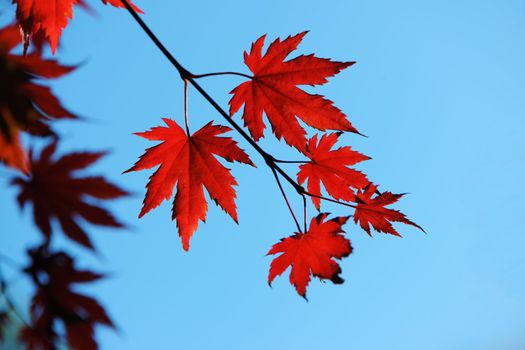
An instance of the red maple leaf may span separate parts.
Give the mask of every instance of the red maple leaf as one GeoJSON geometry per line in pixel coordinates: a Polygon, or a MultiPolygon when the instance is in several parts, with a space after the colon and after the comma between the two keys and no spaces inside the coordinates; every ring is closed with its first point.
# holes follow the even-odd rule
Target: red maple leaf
{"type": "MultiPolygon", "coordinates": [[[[337,141],[339,136],[335,133],[323,135],[318,144],[318,134],[314,135],[307,143],[305,155],[312,160],[306,164],[301,165],[297,177],[300,184],[308,180],[307,188],[310,193],[321,196],[321,181],[327,192],[335,199],[349,201],[354,200],[355,195],[353,189],[360,189],[368,184],[368,180],[364,174],[348,167],[362,161],[370,159],[370,158],[360,153],[353,150],[348,146],[341,147],[335,150],[331,150],[337,141]]],[[[315,197],[311,197],[315,206],[319,211],[320,205],[320,199],[315,197]]]]}
{"type": "Polygon", "coordinates": [[[319,95],[312,95],[298,88],[297,85],[321,85],[327,82],[327,78],[335,75],[356,62],[335,62],[328,59],[318,58],[312,55],[302,55],[288,61],[284,61],[289,54],[296,49],[306,32],[282,40],[278,38],[268,47],[266,54],[262,57],[262,52],[265,36],[260,37],[252,46],[250,53],[244,52],[244,61],[253,74],[253,78],[232,90],[233,97],[230,101],[230,115],[234,115],[244,104],[243,119],[252,136],[256,141],[263,137],[265,126],[263,119],[263,112],[265,113],[277,138],[283,137],[286,143],[304,152],[306,141],[306,132],[299,123],[296,117],[312,127],[322,130],[330,129],[335,130],[357,132],[345,115],[328,100],[319,95]]]}
{"type": "Polygon", "coordinates": [[[90,239],[78,222],[79,217],[91,224],[112,227],[123,227],[107,210],[94,204],[92,199],[109,200],[127,195],[127,192],[112,184],[102,177],[97,176],[81,177],[75,176],[75,172],[91,165],[106,154],[102,152],[89,152],[69,153],[55,160],[51,159],[56,150],[57,144],[53,142],[43,149],[39,158],[34,157],[30,151],[30,177],[17,177],[11,181],[21,189],[17,198],[20,208],[24,207],[27,202],[31,202],[33,207],[33,214],[35,223],[48,239],[52,233],[51,220],[57,219],[63,231],[67,237],[88,248],[93,249],[90,239]]]}
{"type": "Polygon", "coordinates": [[[78,350],[97,350],[98,346],[94,336],[94,327],[99,324],[114,328],[113,323],[103,308],[96,299],[79,293],[72,289],[77,284],[98,281],[104,275],[85,270],[78,270],[74,265],[74,260],[64,252],[50,252],[48,246],[44,245],[28,251],[32,263],[24,270],[33,280],[37,288],[32,300],[30,311],[31,320],[30,325],[21,329],[20,337],[29,349],[57,349],[54,345],[58,337],[56,321],[61,322],[70,348],[78,350]]]}
{"type": "Polygon", "coordinates": [[[327,279],[339,285],[345,281],[339,276],[342,270],[334,258],[341,259],[349,255],[352,251],[351,242],[342,235],[342,227],[347,221],[349,217],[336,217],[328,221],[324,221],[329,214],[323,213],[312,219],[308,231],[304,233],[297,233],[292,236],[283,239],[271,248],[267,255],[281,254],[272,261],[267,282],[271,284],[275,277],[280,275],[291,265],[290,283],[294,285],[299,295],[306,297],[306,289],[310,280],[310,275],[323,279],[327,279]]]}
{"type": "Polygon", "coordinates": [[[378,193],[376,185],[370,183],[361,191],[357,191],[356,198],[357,206],[354,215],[354,222],[359,223],[362,228],[371,236],[370,225],[377,231],[399,236],[401,235],[392,226],[391,222],[399,222],[414,226],[418,228],[424,232],[423,228],[406,218],[404,214],[396,210],[384,208],[386,206],[392,204],[398,201],[404,194],[395,194],[388,192],[378,193]],[[371,197],[376,194],[374,198],[371,197]]]}
{"type": "MultiPolygon", "coordinates": [[[[16,15],[24,34],[25,47],[27,48],[29,40],[33,35],[41,34],[47,39],[50,44],[53,54],[55,53],[63,29],[67,26],[69,21],[73,16],[73,5],[84,5],[83,0],[48,0],[44,1],[36,0],[13,0],[17,5],[16,15]]],[[[102,0],[104,4],[110,4],[117,7],[124,7],[120,0],[102,0]]],[[[135,5],[131,4],[136,11],[142,13],[135,5]]]]}
{"type": "Polygon", "coordinates": [[[191,237],[198,227],[199,220],[205,222],[207,210],[207,203],[204,196],[204,186],[211,198],[237,222],[237,215],[235,202],[236,194],[233,186],[238,184],[228,169],[221,165],[214,155],[219,156],[230,162],[235,161],[253,165],[247,154],[230,137],[217,137],[231,130],[230,128],[218,125],[207,124],[191,136],[186,135],[183,129],[172,119],[163,118],[167,127],[155,127],[148,131],[135,134],[149,140],[163,142],[158,145],[148,149],[128,172],[149,169],[159,166],[149,181],[143,207],[139,215],[141,217],[171,197],[175,184],[177,191],[174,201],[172,218],[176,220],[184,249],[188,250],[191,237]]]}

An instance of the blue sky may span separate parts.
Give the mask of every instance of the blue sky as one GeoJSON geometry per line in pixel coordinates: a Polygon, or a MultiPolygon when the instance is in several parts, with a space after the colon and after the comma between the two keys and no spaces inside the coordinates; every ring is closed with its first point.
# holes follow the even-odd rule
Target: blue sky
{"type": "MultiPolygon", "coordinates": [[[[334,348],[376,350],[390,349],[515,350],[525,349],[525,232],[522,226],[525,170],[525,40],[525,1],[334,1],[139,1],[145,19],[175,56],[193,73],[232,70],[246,73],[241,54],[264,32],[272,39],[310,29],[298,52],[358,62],[317,90],[332,99],[367,138],[347,134],[342,141],[373,158],[360,167],[384,190],[409,193],[396,207],[426,229],[427,235],[407,226],[398,226],[403,239],[377,234],[372,239],[351,223],[345,227],[356,251],[342,263],[344,286],[311,282],[308,303],[298,296],[283,276],[269,288],[266,281],[270,258],[264,256],[270,246],[295,229],[271,174],[259,157],[252,156],[260,168],[231,166],[238,181],[239,226],[211,203],[207,221],[193,237],[190,253],[183,253],[168,203],[137,220],[149,172],[121,175],[151,144],[131,134],[159,124],[164,116],[182,121],[183,87],[176,72],[124,11],[92,4],[99,14],[96,18],[78,10],[64,34],[58,56],[64,63],[83,63],[76,72],[53,83],[53,89],[69,108],[88,119],[84,123],[60,123],[63,150],[111,150],[111,154],[92,171],[104,174],[136,195],[110,204],[113,211],[131,227],[128,231],[89,228],[100,255],[96,257],[61,240],[58,244],[77,253],[82,266],[110,272],[110,278],[86,289],[102,301],[119,327],[118,333],[100,328],[97,334],[102,349],[305,349],[334,348]]],[[[5,185],[0,206],[2,229],[0,252],[22,262],[24,248],[39,241],[28,212],[20,213],[14,204],[15,192],[5,185]]],[[[212,119],[220,123],[222,118],[193,91],[189,95],[193,130],[212,119]]],[[[225,107],[229,91],[243,80],[235,76],[202,80],[202,85],[225,107]]],[[[294,159],[294,151],[268,137],[260,144],[282,158],[294,159]]],[[[12,291],[21,307],[27,305],[31,290],[25,280],[17,279],[12,291]]],[[[15,9],[4,0],[2,21],[15,9]]],[[[345,216],[344,208],[327,205],[325,210],[345,216]]],[[[298,209],[301,201],[288,189],[298,209]]],[[[235,136],[245,150],[250,147],[235,136]]]]}

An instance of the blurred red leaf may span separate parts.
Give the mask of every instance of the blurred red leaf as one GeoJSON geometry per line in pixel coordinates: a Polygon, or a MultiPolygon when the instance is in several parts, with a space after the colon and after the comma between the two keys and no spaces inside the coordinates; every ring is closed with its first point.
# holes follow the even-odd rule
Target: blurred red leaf
{"type": "Polygon", "coordinates": [[[97,176],[81,177],[75,176],[75,172],[83,169],[91,165],[102,157],[106,153],[100,152],[88,152],[70,153],[62,156],[55,160],[53,158],[57,144],[52,142],[43,150],[38,158],[30,153],[30,175],[26,177],[17,177],[11,182],[21,188],[17,198],[20,207],[31,201],[35,223],[48,239],[52,233],[52,220],[56,218],[60,224],[63,231],[69,238],[86,247],[94,249],[89,238],[78,222],[79,218],[95,225],[114,227],[122,227],[121,223],[116,220],[108,211],[92,203],[89,199],[107,200],[121,197],[127,195],[125,191],[107,181],[104,177],[97,176]]]}
{"type": "Polygon", "coordinates": [[[76,118],[73,114],[64,108],[48,87],[37,84],[36,79],[44,79],[57,78],[71,72],[75,67],[63,66],[53,60],[42,59],[39,53],[34,53],[25,57],[9,54],[21,41],[20,31],[16,25],[10,25],[0,30],[0,75],[2,83],[0,87],[0,146],[0,161],[25,173],[28,171],[27,156],[20,142],[20,135],[22,131],[41,136],[45,136],[53,134],[47,122],[57,119],[66,118],[76,118]]]}
{"type": "Polygon", "coordinates": [[[20,334],[20,339],[27,345],[28,349],[55,349],[54,345],[58,337],[56,322],[61,322],[66,334],[67,342],[72,349],[79,350],[97,350],[98,346],[94,337],[94,329],[97,324],[114,327],[111,320],[103,308],[96,299],[79,293],[73,290],[74,284],[91,282],[104,277],[94,272],[76,269],[73,258],[63,252],[50,252],[47,244],[28,251],[32,263],[25,270],[35,283],[36,291],[32,299],[30,311],[31,320],[30,327],[23,327],[20,334]]]}
{"type": "Polygon", "coordinates": [[[155,127],[148,131],[135,134],[152,141],[163,141],[159,145],[149,148],[127,172],[148,169],[159,166],[149,181],[143,207],[138,217],[141,217],[171,197],[174,188],[177,184],[177,191],[174,201],[172,218],[176,220],[184,249],[188,250],[191,237],[198,227],[199,220],[205,222],[207,210],[207,203],[204,194],[205,187],[211,198],[237,222],[237,214],[235,202],[236,194],[233,186],[238,184],[228,169],[219,163],[215,156],[219,156],[230,162],[239,162],[253,165],[247,154],[230,137],[217,137],[231,130],[227,127],[218,125],[207,124],[191,136],[186,135],[184,131],[175,121],[165,118],[166,127],[155,127]]]}
{"type": "Polygon", "coordinates": [[[311,55],[302,55],[288,61],[284,61],[289,54],[296,49],[306,32],[291,36],[281,42],[278,37],[268,48],[264,56],[262,54],[265,36],[260,37],[252,46],[249,54],[245,51],[244,56],[245,62],[253,74],[253,79],[243,83],[231,91],[233,96],[230,102],[230,115],[234,114],[244,105],[243,119],[252,136],[256,141],[263,137],[265,126],[263,119],[263,113],[265,113],[277,138],[283,137],[287,144],[295,147],[301,151],[305,151],[306,139],[306,132],[296,119],[296,117],[312,127],[322,130],[330,129],[335,130],[357,132],[345,115],[328,100],[319,95],[312,95],[298,88],[297,85],[321,85],[327,83],[327,78],[335,75],[356,62],[337,62],[311,55]]]}
{"type": "Polygon", "coordinates": [[[327,279],[337,284],[345,282],[339,275],[341,271],[340,267],[334,258],[341,259],[349,255],[352,251],[350,241],[344,237],[342,227],[347,221],[349,217],[336,217],[325,222],[328,214],[322,213],[312,219],[308,231],[304,233],[297,233],[292,236],[283,239],[271,248],[267,255],[282,254],[275,258],[271,264],[267,283],[271,284],[275,277],[280,275],[291,265],[290,283],[295,286],[298,294],[306,298],[306,289],[312,275],[321,279],[327,279]]]}
{"type": "MultiPolygon", "coordinates": [[[[16,16],[24,35],[24,47],[27,48],[30,39],[35,35],[43,35],[50,44],[53,54],[55,54],[62,31],[68,24],[69,20],[73,18],[73,6],[78,5],[85,7],[84,1],[78,0],[48,0],[44,1],[30,0],[12,0],[17,5],[16,16]]],[[[102,0],[104,4],[110,4],[116,7],[124,7],[120,0],[102,0]]],[[[140,9],[134,5],[129,1],[134,9],[138,12],[143,13],[140,9]]]]}

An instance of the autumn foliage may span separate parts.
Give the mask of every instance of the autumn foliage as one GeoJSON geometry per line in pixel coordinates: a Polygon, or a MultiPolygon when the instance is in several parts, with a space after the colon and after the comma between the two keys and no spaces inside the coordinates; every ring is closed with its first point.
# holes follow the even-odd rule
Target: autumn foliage
{"type": "MultiPolygon", "coordinates": [[[[370,236],[372,230],[396,236],[401,236],[391,223],[402,223],[423,229],[398,211],[387,207],[397,202],[404,195],[378,191],[378,185],[356,167],[369,157],[340,142],[341,135],[346,132],[360,134],[349,118],[326,97],[304,91],[301,86],[319,86],[355,63],[316,57],[312,54],[290,57],[308,33],[303,32],[283,39],[277,38],[265,47],[266,34],[257,39],[243,58],[250,73],[230,73],[244,76],[246,80],[232,90],[229,111],[225,111],[200,88],[196,79],[228,73],[192,74],[171,58],[186,87],[193,85],[213,106],[229,127],[210,122],[192,133],[189,128],[187,107],[180,115],[185,124],[166,118],[162,119],[165,124],[153,123],[151,129],[135,134],[153,143],[127,172],[152,170],[139,216],[143,216],[164,202],[173,198],[172,213],[184,250],[189,250],[191,238],[201,222],[205,222],[208,209],[206,195],[237,223],[236,188],[238,184],[225,162],[254,166],[248,152],[240,148],[233,137],[242,137],[265,162],[258,167],[269,166],[291,214],[297,231],[275,243],[267,253],[273,258],[270,264],[268,283],[289,270],[289,280],[300,296],[306,298],[308,285],[313,277],[342,284],[340,260],[350,255],[353,249],[343,227],[351,219],[370,236]],[[294,148],[299,160],[280,160],[261,148],[257,142],[266,135],[267,123],[277,139],[294,148]],[[304,198],[303,218],[298,218],[282,188],[285,182],[304,198]],[[324,202],[338,203],[344,216],[331,216],[321,210],[324,202]],[[281,167],[280,163],[298,163],[296,176],[291,176],[281,167]],[[307,196],[319,213],[310,219],[306,216],[307,196]],[[245,128],[236,123],[240,117],[245,128]]],[[[23,271],[35,285],[28,323],[21,329],[20,338],[29,349],[56,349],[58,341],[65,341],[72,349],[89,350],[98,348],[93,332],[97,325],[114,326],[98,300],[75,291],[75,285],[93,282],[102,278],[101,274],[77,268],[73,257],[64,251],[53,251],[51,243],[56,233],[55,221],[67,238],[89,250],[95,250],[87,229],[81,222],[112,228],[123,228],[123,224],[106,209],[105,202],[126,196],[128,192],[101,176],[81,175],[85,170],[105,155],[104,151],[61,153],[57,151],[61,142],[52,125],[59,119],[78,119],[61,104],[48,85],[50,80],[70,73],[75,67],[62,65],[55,60],[42,58],[47,44],[54,55],[58,49],[62,31],[66,28],[77,6],[87,8],[88,4],[81,0],[14,0],[17,22],[0,30],[0,161],[15,172],[10,183],[18,190],[17,202],[20,207],[31,206],[34,222],[44,239],[42,244],[27,251],[30,263],[23,271]],[[48,137],[46,145],[40,151],[23,147],[28,137],[48,137]]],[[[143,12],[131,2],[118,0],[101,0],[105,4],[127,9],[143,29],[147,28],[138,15],[143,12]]],[[[0,310],[0,331],[6,318],[4,310],[0,310]]]]}

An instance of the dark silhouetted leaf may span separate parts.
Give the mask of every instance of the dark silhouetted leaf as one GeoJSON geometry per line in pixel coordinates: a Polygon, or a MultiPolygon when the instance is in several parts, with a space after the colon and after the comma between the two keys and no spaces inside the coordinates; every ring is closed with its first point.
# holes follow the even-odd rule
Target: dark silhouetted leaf
{"type": "Polygon", "coordinates": [[[55,219],[59,222],[63,232],[71,239],[89,248],[93,248],[90,239],[79,223],[80,218],[95,225],[114,227],[118,228],[123,226],[108,211],[93,203],[93,200],[108,200],[125,196],[127,192],[112,184],[103,177],[97,176],[80,177],[74,175],[77,171],[87,168],[102,157],[106,153],[100,152],[86,152],[70,153],[62,156],[55,160],[53,156],[56,150],[57,145],[54,141],[42,151],[39,158],[30,153],[30,175],[26,177],[18,177],[13,180],[13,184],[19,186],[18,202],[21,208],[28,202],[32,204],[35,223],[48,239],[52,232],[52,220],[55,219]]]}

